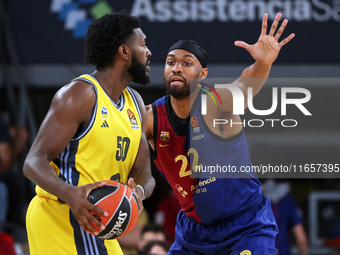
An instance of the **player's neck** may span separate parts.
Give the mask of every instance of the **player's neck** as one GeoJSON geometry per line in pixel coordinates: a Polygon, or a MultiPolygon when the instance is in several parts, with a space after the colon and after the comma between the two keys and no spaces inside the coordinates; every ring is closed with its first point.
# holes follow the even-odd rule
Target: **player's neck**
{"type": "Polygon", "coordinates": [[[177,99],[170,95],[171,105],[174,111],[178,117],[183,119],[188,117],[190,114],[191,107],[197,96],[197,93],[193,94],[191,94],[191,95],[184,98],[178,99],[177,99]]]}
{"type": "Polygon", "coordinates": [[[129,82],[131,82],[131,77],[127,77],[127,75],[124,75],[122,70],[121,72],[118,67],[113,72],[111,68],[107,68],[107,69],[100,71],[96,70],[93,74],[97,79],[102,87],[108,95],[114,102],[118,103],[121,94],[124,89],[128,86],[129,82]]]}
{"type": "Polygon", "coordinates": [[[184,97],[186,98],[177,99],[170,95],[171,105],[175,113],[178,117],[183,119],[188,117],[190,112],[190,96],[184,97]]]}

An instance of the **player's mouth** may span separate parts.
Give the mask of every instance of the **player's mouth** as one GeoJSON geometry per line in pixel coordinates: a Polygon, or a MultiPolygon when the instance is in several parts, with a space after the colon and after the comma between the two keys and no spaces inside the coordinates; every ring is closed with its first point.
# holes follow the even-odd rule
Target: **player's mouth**
{"type": "Polygon", "coordinates": [[[150,68],[149,64],[150,66],[150,61],[149,59],[146,63],[145,70],[147,72],[149,72],[151,68],[150,68]]]}
{"type": "Polygon", "coordinates": [[[150,61],[148,61],[146,67],[146,72],[147,74],[150,70],[151,69],[149,65],[150,63],[150,61]]]}
{"type": "Polygon", "coordinates": [[[183,85],[185,80],[184,78],[178,75],[175,75],[171,77],[170,80],[170,85],[183,85]]]}

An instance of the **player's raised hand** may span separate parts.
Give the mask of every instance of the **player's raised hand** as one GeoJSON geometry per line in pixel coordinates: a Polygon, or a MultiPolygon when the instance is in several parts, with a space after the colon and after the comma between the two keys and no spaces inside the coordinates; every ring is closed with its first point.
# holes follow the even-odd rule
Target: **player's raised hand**
{"type": "Polygon", "coordinates": [[[280,38],[286,26],[287,26],[288,20],[286,19],[283,21],[279,29],[277,31],[279,21],[282,15],[281,13],[278,13],[270,29],[269,34],[267,34],[267,28],[268,14],[265,12],[262,23],[262,28],[260,36],[258,40],[254,45],[250,45],[242,41],[235,41],[235,45],[242,48],[246,49],[250,53],[254,60],[266,64],[272,64],[276,59],[282,47],[294,38],[295,34],[293,33],[281,41],[279,43],[279,38],[280,38]]]}

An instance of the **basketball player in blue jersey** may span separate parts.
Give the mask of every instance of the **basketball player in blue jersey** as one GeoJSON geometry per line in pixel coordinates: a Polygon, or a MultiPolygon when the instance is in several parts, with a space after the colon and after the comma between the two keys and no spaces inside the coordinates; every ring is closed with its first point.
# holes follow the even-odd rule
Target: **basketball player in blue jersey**
{"type": "Polygon", "coordinates": [[[127,85],[132,81],[142,84],[148,84],[149,58],[151,54],[145,43],[146,38],[140,27],[139,19],[124,14],[105,15],[89,26],[85,44],[85,61],[96,66],[96,70],[92,74],[82,75],[60,89],[53,98],[51,105],[25,161],[24,174],[35,183],[37,195],[32,200],[28,208],[26,220],[31,255],[62,254],[70,254],[94,255],[105,254],[112,255],[123,254],[117,240],[103,240],[95,237],[97,233],[90,223],[91,222],[103,230],[104,226],[88,211],[93,211],[103,217],[108,217],[106,212],[90,203],[87,198],[91,190],[106,185],[102,180],[116,180],[129,185],[137,196],[140,208],[142,208],[142,199],[150,196],[156,184],[151,174],[148,143],[145,136],[146,120],[145,106],[139,94],[127,85]]]}
{"type": "MultiPolygon", "coordinates": [[[[206,116],[201,114],[201,103],[200,82],[190,83],[192,79],[204,80],[207,76],[208,55],[196,42],[185,40],[178,42],[171,46],[168,52],[164,70],[165,84],[169,94],[146,107],[148,120],[146,135],[153,152],[154,161],[173,189],[175,195],[181,206],[181,210],[177,217],[175,241],[168,254],[245,255],[251,255],[276,254],[275,243],[277,228],[270,206],[270,200],[261,194],[261,184],[255,176],[250,175],[245,178],[217,178],[213,176],[192,178],[192,169],[201,164],[225,166],[229,164],[237,168],[251,165],[248,148],[244,133],[241,125],[213,127],[211,119],[223,118],[241,123],[239,115],[233,115],[232,95],[228,89],[216,89],[224,104],[215,106],[213,100],[207,102],[209,112],[206,116]]],[[[252,45],[239,41],[235,42],[235,45],[246,49],[255,60],[254,64],[244,70],[241,75],[233,84],[241,89],[246,96],[248,86],[252,87],[254,94],[259,92],[270,72],[271,66],[278,56],[280,49],[295,36],[292,34],[280,42],[278,41],[289,21],[285,20],[278,26],[281,14],[277,15],[267,35],[267,27],[268,14],[265,14],[262,23],[262,31],[256,44],[252,45]]]]}

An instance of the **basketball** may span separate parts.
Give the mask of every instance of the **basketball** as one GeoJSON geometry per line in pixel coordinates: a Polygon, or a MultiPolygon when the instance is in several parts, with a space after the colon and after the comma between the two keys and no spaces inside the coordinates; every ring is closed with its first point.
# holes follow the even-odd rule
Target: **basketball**
{"type": "Polygon", "coordinates": [[[133,228],[137,221],[139,213],[138,203],[136,195],[132,192],[131,188],[124,184],[113,180],[106,180],[106,185],[92,190],[88,197],[88,201],[107,212],[110,216],[105,217],[94,212],[89,212],[93,215],[106,227],[102,230],[90,222],[91,224],[99,233],[96,237],[106,240],[119,238],[125,235],[133,228]]]}

